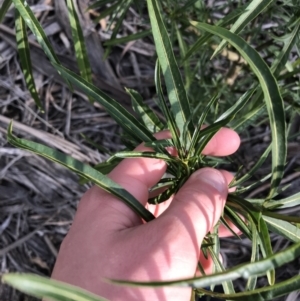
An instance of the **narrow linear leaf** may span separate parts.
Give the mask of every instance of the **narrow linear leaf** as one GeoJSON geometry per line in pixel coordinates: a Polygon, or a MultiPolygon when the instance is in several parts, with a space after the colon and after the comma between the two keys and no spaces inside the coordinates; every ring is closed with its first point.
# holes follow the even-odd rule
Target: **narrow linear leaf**
{"type": "Polygon", "coordinates": [[[153,204],[157,205],[167,200],[174,194],[178,191],[178,181],[175,181],[173,185],[167,188],[167,189],[157,196],[148,199],[148,204],[153,204]]]}
{"type": "MultiPolygon", "coordinates": [[[[263,218],[260,218],[259,223],[260,223],[259,237],[260,244],[259,245],[262,252],[264,258],[268,258],[272,256],[273,254],[270,237],[267,226],[263,218]]],[[[267,271],[267,275],[268,281],[270,285],[274,285],[275,281],[275,270],[273,269],[271,269],[267,271]]]]}
{"type": "Polygon", "coordinates": [[[79,19],[76,10],[73,0],[67,0],[67,4],[72,35],[74,44],[75,52],[76,57],[79,69],[82,76],[86,81],[92,83],[92,72],[88,57],[83,34],[79,19]]]}
{"type": "MultiPolygon", "coordinates": [[[[248,215],[248,222],[250,225],[252,236],[252,244],[251,257],[250,262],[254,262],[258,260],[259,259],[258,246],[258,233],[257,228],[255,223],[252,219],[251,216],[248,215]]],[[[251,276],[247,281],[247,282],[245,290],[247,291],[251,291],[255,289],[257,281],[257,276],[251,276]]]]}
{"type": "MultiPolygon", "coordinates": [[[[218,99],[219,94],[218,96],[218,94],[213,97],[210,100],[205,107],[197,123],[196,128],[193,134],[189,150],[189,153],[194,153],[195,149],[195,147],[198,143],[201,136],[201,133],[202,127],[209,111],[214,104],[215,104],[218,99]]],[[[201,104],[199,101],[199,103],[195,109],[196,112],[201,104]]],[[[193,118],[194,112],[193,113],[191,117],[192,118],[193,118]]]]}
{"type": "Polygon", "coordinates": [[[12,3],[12,0],[4,0],[0,9],[0,23],[1,23],[4,17],[12,3]]]}
{"type": "Polygon", "coordinates": [[[278,297],[282,296],[299,289],[300,281],[300,276],[295,276],[285,281],[283,281],[273,286],[268,286],[254,290],[250,291],[237,293],[233,294],[221,294],[208,291],[204,289],[199,289],[199,291],[209,296],[213,296],[213,297],[227,300],[248,301],[260,301],[273,300],[278,297]]]}
{"type": "Polygon", "coordinates": [[[274,200],[272,202],[264,204],[264,207],[268,209],[276,208],[280,208],[281,209],[293,207],[298,206],[300,205],[300,192],[289,197],[282,199],[278,201],[274,200]]]}
{"type": "MultiPolygon", "coordinates": [[[[176,123],[181,135],[183,134],[184,125],[190,115],[190,107],[188,98],[185,90],[183,81],[174,55],[168,33],[165,26],[160,10],[159,5],[157,0],[147,0],[149,14],[157,53],[161,67],[163,72],[168,93],[168,97],[171,104],[171,110],[175,118],[176,123]]],[[[193,131],[193,127],[190,122],[189,128],[188,143],[191,139],[190,135],[193,131]]]]}
{"type": "Polygon", "coordinates": [[[260,158],[254,165],[245,175],[238,179],[234,181],[230,184],[230,187],[232,187],[240,185],[252,177],[259,168],[260,168],[267,158],[271,150],[272,144],[269,145],[269,146],[264,152],[261,156],[260,158]]]}
{"type": "Polygon", "coordinates": [[[94,169],[98,170],[100,172],[105,175],[112,171],[122,160],[121,158],[117,158],[119,159],[112,162],[106,163],[108,162],[102,162],[94,166],[94,169]]]}
{"type": "MultiPolygon", "coordinates": [[[[117,2],[113,4],[107,8],[103,11],[101,13],[96,19],[95,17],[94,23],[97,23],[101,20],[105,18],[111,14],[118,9],[119,6],[119,2],[117,2]]],[[[110,0],[106,3],[111,3],[111,0],[110,0]]]]}
{"type": "Polygon", "coordinates": [[[192,21],[191,24],[199,28],[215,34],[227,40],[230,44],[236,48],[251,67],[258,78],[263,91],[270,121],[270,125],[272,134],[272,175],[270,192],[267,199],[271,199],[275,194],[283,175],[285,162],[286,161],[287,145],[286,129],[284,107],[282,98],[280,94],[278,85],[268,66],[258,53],[240,37],[223,28],[212,26],[202,23],[192,21]]]}
{"type": "Polygon", "coordinates": [[[167,147],[174,147],[173,141],[170,139],[164,139],[160,140],[152,141],[144,143],[145,146],[148,147],[154,147],[152,148],[162,147],[166,148],[167,147]]]}
{"type": "Polygon", "coordinates": [[[11,286],[27,294],[34,296],[38,298],[49,298],[56,301],[65,301],[69,300],[76,301],[108,301],[107,299],[97,296],[83,289],[68,284],[44,277],[39,276],[31,274],[19,273],[10,273],[2,276],[2,282],[11,286]]]}
{"type": "MultiPolygon", "coordinates": [[[[298,34],[300,26],[299,18],[296,25],[291,33],[287,35],[284,41],[284,46],[283,48],[272,64],[271,70],[275,77],[279,79],[278,77],[283,68],[287,62],[289,57],[290,52],[294,46],[298,38],[298,34]]],[[[263,94],[260,88],[257,92],[256,100],[254,100],[255,104],[252,109],[244,114],[241,118],[234,121],[231,125],[232,128],[237,130],[237,129],[241,130],[249,125],[254,123],[256,119],[263,114],[264,110],[263,94]]]]}
{"type": "MultiPolygon", "coordinates": [[[[251,215],[252,218],[255,222],[258,227],[259,225],[259,221],[261,213],[259,209],[258,209],[251,203],[245,199],[242,198],[235,194],[229,193],[227,199],[227,204],[229,205],[232,203],[243,209],[246,212],[251,215]]],[[[233,207],[233,205],[230,206],[233,207]]]]}
{"type": "Polygon", "coordinates": [[[141,39],[152,34],[152,30],[150,28],[149,30],[145,30],[134,34],[129,35],[119,38],[111,39],[105,42],[104,43],[105,46],[114,46],[133,41],[140,39],[141,39]]]}
{"type": "MultiPolygon", "coordinates": [[[[239,33],[254,19],[273,2],[275,1],[273,0],[252,0],[250,4],[246,7],[244,11],[233,25],[230,30],[230,32],[238,34],[239,33]]],[[[226,45],[226,41],[224,38],[214,52],[212,56],[212,58],[214,57],[222,51],[226,45]]]]}
{"type": "MultiPolygon", "coordinates": [[[[218,235],[215,235],[214,238],[214,246],[212,247],[208,247],[208,250],[211,257],[213,261],[214,265],[214,269],[213,273],[221,272],[225,271],[225,269],[222,263],[219,258],[220,252],[219,248],[220,248],[219,238],[218,235]]],[[[234,286],[232,281],[224,281],[222,284],[223,289],[226,294],[234,294],[235,292],[234,286]]],[[[213,290],[213,285],[212,288],[213,290]]]]}
{"type": "Polygon", "coordinates": [[[232,129],[241,131],[246,128],[251,124],[254,124],[257,119],[264,113],[265,103],[264,104],[263,99],[261,99],[261,101],[259,104],[251,109],[250,111],[246,112],[241,116],[243,117],[238,118],[235,120],[231,122],[231,127],[232,129]]]}
{"type": "Polygon", "coordinates": [[[207,144],[212,138],[221,128],[227,124],[228,124],[231,119],[231,117],[225,119],[217,121],[214,123],[205,128],[200,130],[199,137],[200,139],[198,143],[195,148],[195,156],[200,156],[200,155],[207,144]]]}
{"type": "Polygon", "coordinates": [[[290,222],[300,224],[300,217],[298,216],[296,216],[286,215],[274,212],[272,211],[264,210],[263,209],[262,214],[269,217],[278,218],[276,219],[290,222]]]}
{"type": "MultiPolygon", "coordinates": [[[[200,36],[200,37],[195,43],[187,52],[183,61],[185,61],[190,58],[193,54],[197,53],[203,44],[207,42],[213,35],[213,34],[206,32],[206,33],[200,36]]],[[[216,26],[225,27],[231,23],[234,20],[241,14],[242,14],[246,6],[245,4],[243,7],[235,9],[234,11],[230,13],[220,20],[215,24],[216,26]]]]}
{"type": "Polygon", "coordinates": [[[172,138],[174,145],[178,151],[179,157],[182,157],[184,152],[181,145],[178,130],[175,122],[174,117],[171,113],[168,107],[165,99],[163,93],[161,83],[161,70],[159,61],[157,59],[156,63],[155,72],[155,83],[157,92],[159,99],[159,104],[165,118],[167,122],[168,128],[170,130],[172,138]]]}
{"type": "Polygon", "coordinates": [[[224,212],[226,216],[245,236],[252,240],[252,234],[249,229],[247,224],[245,222],[240,216],[240,215],[236,213],[236,211],[231,209],[227,204],[224,209],[224,212]]]}
{"type": "Polygon", "coordinates": [[[276,58],[274,62],[271,67],[271,70],[276,78],[278,77],[281,71],[287,62],[289,58],[290,53],[295,44],[299,38],[300,22],[300,16],[296,21],[296,25],[291,33],[286,36],[284,40],[284,46],[282,50],[276,58]]]}
{"type": "Polygon", "coordinates": [[[20,62],[24,76],[25,81],[28,89],[38,108],[43,112],[43,108],[36,88],[32,71],[31,59],[30,54],[30,49],[27,35],[26,24],[17,9],[15,12],[15,22],[16,34],[16,38],[18,53],[20,58],[20,62]]]}
{"type": "Polygon", "coordinates": [[[255,182],[245,187],[241,187],[236,190],[237,195],[238,194],[241,194],[246,192],[260,185],[270,178],[271,178],[272,174],[271,173],[263,177],[259,180],[258,180],[255,182]]]}
{"type": "MultiPolygon", "coordinates": [[[[129,151],[125,151],[121,152],[115,153],[113,157],[124,158],[150,158],[162,160],[168,162],[170,161],[179,163],[181,161],[176,160],[176,158],[161,153],[153,152],[147,152],[129,151]]],[[[109,162],[110,158],[108,161],[109,162]]]]}
{"type": "Polygon", "coordinates": [[[82,177],[91,181],[104,190],[116,196],[127,205],[134,211],[142,218],[146,221],[154,220],[152,219],[156,218],[137,200],[128,192],[123,188],[112,180],[95,169],[69,156],[58,151],[43,145],[34,142],[19,138],[15,137],[12,133],[12,122],[8,129],[8,142],[17,147],[28,150],[62,165],[75,172],[82,177]]]}
{"type": "Polygon", "coordinates": [[[175,185],[177,181],[172,178],[164,178],[160,180],[160,182],[153,186],[150,191],[151,191],[152,194],[162,190],[162,189],[166,189],[170,187],[171,186],[175,185]]]}
{"type": "MultiPolygon", "coordinates": [[[[207,275],[199,277],[192,278],[182,279],[171,281],[137,282],[121,280],[111,280],[112,282],[131,286],[150,287],[175,286],[176,287],[187,287],[200,288],[207,287],[213,284],[220,284],[225,281],[241,278],[247,279],[252,276],[258,275],[263,275],[269,270],[274,269],[294,260],[300,256],[300,243],[297,243],[286,249],[268,258],[252,263],[238,265],[237,267],[228,270],[224,272],[220,272],[212,275],[207,275]]],[[[229,299],[236,295],[240,297],[253,294],[251,292],[244,292],[239,295],[238,294],[231,295],[229,299]]],[[[300,276],[296,276],[299,278],[294,278],[297,282],[299,288],[300,282],[300,276]]],[[[274,288],[275,286],[271,287],[274,288]]]]}
{"type": "Polygon", "coordinates": [[[232,236],[233,236],[238,239],[240,239],[240,237],[232,228],[232,227],[225,218],[221,216],[220,220],[223,226],[229,231],[230,231],[231,235],[232,236]]]}
{"type": "Polygon", "coordinates": [[[235,104],[221,115],[215,122],[215,123],[204,129],[200,130],[197,134],[197,136],[193,137],[195,140],[199,140],[204,134],[206,131],[210,131],[210,128],[215,130],[209,134],[205,137],[201,139],[197,145],[196,155],[200,155],[202,151],[206,145],[217,131],[230,122],[235,116],[248,102],[251,98],[255,90],[251,89],[245,93],[235,104]]]}
{"type": "Polygon", "coordinates": [[[90,83],[66,68],[57,64],[53,64],[58,71],[66,78],[72,83],[82,89],[85,93],[103,106],[114,120],[118,123],[129,136],[135,138],[139,142],[146,142],[151,141],[155,139],[150,131],[137,121],[135,117],[128,112],[123,106],[90,83]]]}
{"type": "Polygon", "coordinates": [[[239,113],[245,106],[249,102],[255,91],[256,90],[252,88],[246,92],[240,97],[238,101],[222,114],[216,121],[225,120],[223,119],[231,118],[231,121],[235,117],[237,113],[239,113]]]}
{"type": "Polygon", "coordinates": [[[157,116],[146,103],[144,103],[141,95],[136,91],[132,89],[126,89],[126,91],[131,97],[132,102],[134,111],[141,117],[143,121],[145,126],[149,129],[150,132],[155,133],[160,131],[163,130],[164,126],[157,116]]]}
{"type": "Polygon", "coordinates": [[[40,44],[50,61],[60,65],[60,63],[47,37],[45,33],[40,24],[34,15],[29,6],[25,0],[12,0],[15,6],[15,7],[19,12],[25,22],[32,32],[36,38],[38,43],[40,44]]]}
{"type": "Polygon", "coordinates": [[[113,153],[107,149],[103,146],[97,143],[96,143],[91,139],[82,133],[79,135],[88,143],[100,151],[101,153],[110,155],[113,153]]]}
{"type": "Polygon", "coordinates": [[[264,219],[266,223],[268,228],[273,232],[278,234],[294,242],[300,242],[300,229],[296,226],[286,221],[281,220],[263,215],[263,219],[264,219]]]}
{"type": "Polygon", "coordinates": [[[100,8],[105,5],[114,1],[111,0],[99,0],[89,6],[87,9],[88,10],[97,9],[95,8],[100,8]]]}
{"type": "MultiPolygon", "coordinates": [[[[109,26],[111,29],[111,24],[114,24],[113,31],[112,36],[111,34],[111,39],[115,39],[120,28],[127,12],[129,8],[132,3],[132,0],[125,0],[118,4],[118,6],[115,12],[114,13],[114,17],[111,18],[110,26],[109,26]]],[[[109,46],[106,50],[104,54],[104,59],[108,57],[109,53],[110,53],[111,47],[109,46]]]]}
{"type": "MultiPolygon", "coordinates": [[[[187,50],[187,45],[183,37],[183,34],[177,24],[174,24],[174,26],[176,30],[177,38],[179,46],[181,61],[185,57],[187,50]]],[[[190,64],[188,61],[184,61],[183,64],[184,71],[185,85],[185,90],[188,91],[193,81],[193,75],[191,69],[190,64]]]]}

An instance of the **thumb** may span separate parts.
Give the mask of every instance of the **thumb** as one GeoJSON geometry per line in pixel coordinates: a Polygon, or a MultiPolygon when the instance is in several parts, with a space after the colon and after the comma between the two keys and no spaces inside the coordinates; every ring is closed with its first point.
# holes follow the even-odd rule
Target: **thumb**
{"type": "Polygon", "coordinates": [[[174,225],[179,232],[181,228],[184,233],[181,234],[188,234],[193,240],[194,244],[201,245],[203,239],[208,232],[212,230],[213,226],[217,223],[222,213],[228,193],[227,181],[221,172],[212,168],[204,168],[195,172],[182,187],[175,196],[170,206],[161,216],[162,219],[166,218],[177,224],[174,225]],[[170,219],[167,217],[173,217],[170,219]]]}

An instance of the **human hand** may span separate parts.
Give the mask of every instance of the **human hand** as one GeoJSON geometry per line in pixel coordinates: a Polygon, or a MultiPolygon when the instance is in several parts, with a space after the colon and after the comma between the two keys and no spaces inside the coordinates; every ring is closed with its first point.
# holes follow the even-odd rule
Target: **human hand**
{"type": "MultiPolygon", "coordinates": [[[[134,280],[138,281],[171,280],[195,276],[196,268],[199,259],[207,272],[211,270],[211,260],[207,260],[200,254],[200,247],[204,237],[219,220],[228,194],[228,184],[232,178],[230,173],[209,168],[203,168],[193,174],[173,198],[157,206],[148,206],[147,201],[149,196],[148,189],[157,183],[166,171],[166,164],[162,160],[146,158],[124,159],[108,176],[127,190],[153,213],[158,217],[149,223],[145,223],[128,207],[114,196],[95,186],[86,192],[81,200],[71,228],[61,246],[52,277],[58,280],[78,286],[113,301],[126,300],[189,301],[191,296],[191,289],[170,287],[154,289],[118,286],[105,282],[102,278],[134,280]]],[[[223,156],[236,152],[241,140],[235,132],[223,127],[212,139],[203,151],[204,155],[223,156]]],[[[156,135],[157,139],[165,139],[170,137],[170,132],[161,132],[156,135]]],[[[144,151],[150,149],[140,144],[137,150],[144,151]]],[[[225,228],[219,230],[221,235],[227,235],[225,228]]]]}

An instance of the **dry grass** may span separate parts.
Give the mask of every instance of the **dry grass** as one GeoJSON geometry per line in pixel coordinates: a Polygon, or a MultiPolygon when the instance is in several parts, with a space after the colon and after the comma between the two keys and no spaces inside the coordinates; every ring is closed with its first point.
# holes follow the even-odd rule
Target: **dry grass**
{"type": "MultiPolygon", "coordinates": [[[[31,41],[32,58],[37,88],[45,107],[45,113],[38,112],[33,101],[25,86],[15,49],[13,26],[13,11],[10,11],[4,23],[0,27],[0,203],[0,273],[11,271],[28,272],[50,275],[61,242],[70,227],[79,199],[88,187],[78,184],[78,177],[62,167],[30,153],[11,147],[6,141],[6,129],[10,120],[14,119],[14,130],[18,135],[47,144],[90,164],[100,162],[106,158],[87,143],[80,134],[84,134],[95,142],[113,151],[121,147],[118,127],[100,106],[93,105],[78,91],[70,92],[51,66],[34,40],[31,41]]],[[[140,91],[146,100],[151,97],[153,89],[153,70],[154,64],[151,58],[155,48],[148,42],[136,42],[115,48],[108,61],[103,62],[102,57],[103,51],[99,36],[104,40],[110,37],[103,31],[97,32],[92,30],[88,33],[91,64],[94,68],[93,72],[95,84],[118,100],[131,111],[130,101],[122,86],[134,88],[140,91]]],[[[70,68],[76,71],[76,65],[71,46],[68,25],[62,21],[67,20],[63,6],[64,1],[56,1],[59,5],[55,8],[50,0],[40,1],[34,8],[62,62],[70,68]]],[[[249,130],[243,139],[243,144],[239,152],[233,157],[235,162],[244,164],[246,169],[254,164],[270,139],[270,130],[262,126],[249,130]]],[[[252,245],[245,239],[238,240],[231,238],[222,241],[222,253],[225,261],[229,266],[238,264],[249,259],[252,245]]],[[[299,173],[294,168],[300,165],[299,140],[290,144],[289,161],[287,172],[286,184],[293,184],[284,193],[288,195],[299,190],[299,173]]],[[[12,290],[0,284],[0,300],[31,300],[12,290]]],[[[277,274],[278,279],[284,280],[300,268],[299,260],[277,274]]],[[[124,25],[127,32],[134,33],[134,18],[139,17],[132,11],[130,18],[124,25]]],[[[275,236],[273,240],[275,249],[279,250],[289,242],[275,236]]],[[[87,15],[82,17],[88,31],[90,27],[90,21],[87,15]]],[[[294,293],[286,298],[279,299],[290,301],[298,300],[294,293]]],[[[252,196],[259,196],[262,190],[252,191],[252,196]]],[[[295,132],[299,131],[299,121],[295,125],[295,132]]],[[[242,281],[235,284],[242,289],[242,281]]],[[[82,1],[82,10],[87,1],[82,1]]],[[[234,163],[231,169],[235,170],[234,163]]]]}

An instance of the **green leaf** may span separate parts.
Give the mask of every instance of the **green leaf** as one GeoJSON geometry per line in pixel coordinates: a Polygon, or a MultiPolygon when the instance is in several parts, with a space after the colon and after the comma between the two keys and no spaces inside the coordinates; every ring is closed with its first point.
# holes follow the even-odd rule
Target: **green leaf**
{"type": "MultiPolygon", "coordinates": [[[[187,52],[183,61],[185,61],[190,58],[193,54],[198,52],[204,43],[205,43],[214,35],[212,34],[207,32],[200,36],[200,37],[195,43],[187,52]]],[[[229,24],[241,14],[244,10],[246,6],[245,4],[243,7],[235,9],[235,10],[227,15],[216,23],[216,25],[221,27],[225,27],[229,24]]]]}
{"type": "MultiPolygon", "coordinates": [[[[205,107],[197,123],[196,128],[193,134],[189,150],[189,154],[193,154],[195,151],[195,147],[198,143],[202,133],[201,132],[203,124],[206,118],[208,113],[211,108],[216,102],[218,100],[219,94],[218,94],[213,97],[210,100],[205,107]]],[[[199,108],[201,104],[200,101],[199,103],[195,109],[190,119],[194,117],[193,116],[199,108]]],[[[186,121],[189,122],[189,121],[190,120],[186,121]]]]}
{"type": "MultiPolygon", "coordinates": [[[[259,233],[260,243],[259,245],[264,258],[268,258],[272,256],[273,254],[270,237],[267,226],[263,218],[260,218],[259,221],[259,227],[260,229],[258,233],[259,233]]],[[[271,269],[267,271],[267,275],[268,279],[270,285],[274,285],[275,281],[275,270],[273,269],[271,269]]]]}
{"type": "Polygon", "coordinates": [[[245,222],[240,216],[240,215],[236,213],[236,211],[231,209],[227,204],[224,209],[224,212],[227,218],[229,218],[236,227],[245,235],[250,239],[252,240],[252,234],[249,229],[247,224],[245,222]]]}
{"type": "MultiPolygon", "coordinates": [[[[118,4],[118,6],[115,12],[113,12],[114,16],[111,18],[110,23],[110,24],[114,23],[113,32],[111,36],[111,39],[115,39],[120,28],[124,19],[129,8],[132,3],[132,0],[125,0],[118,4]]],[[[105,52],[104,57],[105,58],[107,58],[110,52],[111,48],[112,47],[108,47],[105,52]]]]}
{"type": "Polygon", "coordinates": [[[238,36],[223,28],[212,26],[202,23],[192,21],[191,24],[199,28],[217,35],[227,40],[230,44],[236,48],[251,67],[258,78],[263,91],[270,121],[270,125],[272,134],[272,175],[270,193],[269,191],[268,199],[272,198],[276,192],[283,175],[287,149],[287,143],[285,119],[284,107],[277,83],[268,66],[255,50],[242,39],[238,36]]]}
{"type": "Polygon", "coordinates": [[[261,101],[257,106],[253,107],[250,111],[246,111],[241,117],[231,122],[231,127],[232,129],[241,131],[245,129],[250,125],[255,123],[255,122],[259,117],[263,115],[265,106],[265,105],[262,98],[261,101]]]}
{"type": "Polygon", "coordinates": [[[272,202],[264,204],[264,207],[270,209],[275,208],[279,208],[281,209],[293,207],[300,205],[300,192],[289,197],[282,199],[278,201],[277,200],[273,200],[272,202]]]}
{"type": "Polygon", "coordinates": [[[26,1],[22,0],[12,0],[15,6],[15,7],[19,12],[25,22],[32,32],[36,38],[38,43],[40,44],[50,61],[60,65],[60,63],[47,37],[40,24],[34,15],[26,1]]]}
{"type": "MultiPolygon", "coordinates": [[[[244,12],[240,15],[238,19],[233,25],[230,30],[230,32],[237,34],[239,33],[254,19],[268,6],[273,2],[276,2],[273,0],[252,0],[250,4],[245,8],[244,12]]],[[[227,40],[223,39],[212,55],[212,59],[214,57],[222,51],[226,45],[226,41],[227,40]]]]}
{"type": "Polygon", "coordinates": [[[95,148],[99,150],[100,152],[104,154],[108,154],[111,155],[112,153],[107,149],[103,146],[97,143],[96,143],[91,139],[82,133],[80,133],[80,135],[84,140],[95,148]]]}
{"type": "Polygon", "coordinates": [[[291,33],[286,35],[284,39],[284,47],[274,61],[271,67],[271,71],[272,71],[275,77],[278,77],[281,71],[287,62],[289,58],[290,53],[295,44],[299,38],[300,22],[300,16],[296,21],[296,25],[291,33]]]}
{"type": "MultiPolygon", "coordinates": [[[[240,278],[247,279],[252,276],[259,276],[264,275],[267,271],[281,266],[294,260],[300,256],[300,243],[297,243],[288,248],[283,251],[277,253],[268,258],[252,263],[238,265],[237,267],[211,275],[207,275],[199,277],[182,279],[171,281],[159,281],[150,282],[117,280],[110,280],[114,283],[116,283],[133,286],[148,287],[160,287],[164,286],[185,287],[189,287],[198,288],[207,287],[214,284],[219,284],[225,281],[234,280],[240,278]]],[[[230,299],[234,296],[241,297],[251,295],[252,292],[244,292],[230,295],[230,299]]],[[[293,281],[297,281],[299,288],[300,282],[300,276],[293,281]]],[[[275,286],[281,288],[280,284],[275,286]]],[[[264,287],[262,291],[267,290],[264,287]]],[[[254,299],[256,300],[264,300],[262,299],[254,299]]],[[[295,286],[293,290],[297,289],[295,286]]],[[[246,299],[249,300],[254,300],[252,299],[246,299]]]]}
{"type": "MultiPolygon", "coordinates": [[[[214,269],[213,273],[221,272],[225,271],[225,269],[222,263],[219,258],[220,254],[220,249],[219,251],[220,245],[219,238],[217,233],[214,233],[213,240],[213,244],[214,242],[213,249],[212,247],[208,247],[208,250],[210,255],[212,259],[214,264],[213,269],[214,269]]],[[[226,294],[234,294],[235,292],[234,288],[233,283],[232,281],[224,281],[222,284],[223,289],[226,294]]],[[[213,290],[213,287],[215,286],[211,286],[211,290],[213,290]]]]}
{"type": "MultiPolygon", "coordinates": [[[[71,29],[72,34],[76,57],[79,69],[82,76],[86,81],[92,83],[92,73],[88,57],[83,34],[79,19],[73,1],[75,0],[67,0],[67,4],[71,29]]],[[[90,101],[92,102],[91,98],[90,101]]]]}
{"type": "MultiPolygon", "coordinates": [[[[281,71],[287,62],[291,51],[295,44],[298,39],[298,34],[300,26],[300,21],[298,17],[296,25],[291,33],[286,35],[284,39],[284,46],[272,64],[271,70],[275,77],[278,77],[281,71]]],[[[263,94],[261,90],[262,89],[258,89],[256,97],[255,103],[250,111],[245,113],[241,118],[234,121],[231,125],[232,128],[237,130],[237,129],[241,130],[251,124],[255,123],[255,119],[256,120],[262,115],[264,111],[263,94]]]]}
{"type": "Polygon", "coordinates": [[[95,169],[104,174],[107,174],[113,170],[122,160],[121,158],[117,158],[119,159],[112,162],[106,163],[108,162],[102,162],[94,166],[95,169]]]}
{"type": "Polygon", "coordinates": [[[1,23],[10,6],[11,6],[12,0],[4,0],[0,9],[0,23],[1,23]]]}
{"type": "Polygon", "coordinates": [[[38,108],[43,112],[43,108],[36,88],[33,75],[30,54],[30,49],[27,36],[26,25],[23,19],[17,9],[15,12],[15,22],[16,34],[16,38],[18,53],[20,58],[20,62],[24,76],[25,81],[28,89],[38,108]]]}
{"type": "MultiPolygon", "coordinates": [[[[182,137],[185,122],[187,121],[190,115],[190,107],[188,98],[185,90],[183,81],[174,55],[168,33],[165,26],[160,10],[159,5],[157,0],[147,0],[148,8],[154,40],[159,61],[163,72],[168,93],[168,97],[171,104],[171,110],[175,118],[176,124],[182,137]]],[[[190,122],[189,129],[188,142],[190,142],[190,136],[194,129],[190,122]]]]}
{"type": "Polygon", "coordinates": [[[128,192],[123,188],[119,185],[95,169],[69,156],[58,151],[43,145],[34,142],[19,138],[15,137],[12,133],[12,122],[8,129],[8,142],[17,147],[28,150],[62,165],[75,172],[82,177],[90,181],[91,181],[104,190],[116,196],[127,205],[134,211],[142,218],[146,221],[154,220],[152,219],[156,218],[137,200],[128,192]]]}
{"type": "MultiPolygon", "coordinates": [[[[95,18],[94,23],[98,23],[101,20],[105,18],[113,12],[117,10],[120,4],[118,3],[120,2],[117,2],[113,4],[103,11],[101,13],[99,16],[100,17],[95,18]]],[[[110,2],[111,2],[111,0],[107,1],[110,2]]]]}
{"type": "Polygon", "coordinates": [[[110,0],[99,0],[89,6],[87,9],[88,10],[99,8],[100,8],[109,3],[111,4],[114,1],[110,0]]]}
{"type": "Polygon", "coordinates": [[[217,121],[214,123],[205,128],[200,130],[199,137],[200,139],[198,143],[195,148],[195,156],[200,156],[200,155],[207,144],[212,138],[221,128],[227,124],[228,124],[231,119],[231,117],[225,119],[217,121]]]}
{"type": "Polygon", "coordinates": [[[286,221],[280,220],[279,219],[266,216],[263,215],[263,219],[264,219],[267,225],[270,230],[271,231],[280,235],[294,242],[300,242],[300,229],[292,224],[286,221]]]}
{"type": "Polygon", "coordinates": [[[206,128],[199,131],[199,129],[198,128],[199,133],[194,137],[193,135],[193,138],[199,140],[203,135],[207,135],[207,136],[201,139],[196,145],[197,145],[195,154],[199,156],[203,150],[204,148],[211,139],[216,132],[231,121],[235,116],[247,103],[251,98],[255,90],[251,89],[250,89],[242,96],[240,98],[235,104],[226,111],[211,125],[206,128]],[[206,134],[206,132],[208,133],[210,134],[206,134]],[[211,130],[214,129],[213,131],[211,130]]]}
{"type": "Polygon", "coordinates": [[[142,98],[140,94],[136,91],[132,89],[126,89],[126,91],[131,97],[132,102],[134,111],[142,118],[144,125],[148,128],[150,132],[155,133],[160,131],[163,130],[164,126],[157,116],[146,103],[144,103],[142,98]]]}
{"type": "Polygon", "coordinates": [[[148,199],[148,203],[157,205],[167,200],[174,194],[178,191],[179,184],[178,181],[174,181],[173,184],[160,194],[158,196],[151,198],[148,199]]]}
{"type": "MultiPolygon", "coordinates": [[[[248,223],[250,224],[252,236],[252,246],[251,257],[250,262],[254,262],[258,260],[259,259],[258,246],[258,233],[257,228],[255,223],[252,219],[251,216],[248,215],[248,223]]],[[[247,281],[247,282],[245,290],[248,291],[254,290],[256,286],[257,280],[257,276],[251,276],[247,281]]]]}
{"type": "Polygon", "coordinates": [[[250,291],[233,294],[221,294],[208,291],[204,289],[199,289],[199,292],[203,293],[209,296],[212,296],[216,298],[220,298],[228,300],[249,301],[258,301],[275,300],[275,298],[285,295],[291,292],[299,289],[300,281],[300,276],[295,276],[287,280],[279,283],[273,286],[269,286],[250,291]]]}
{"type": "Polygon", "coordinates": [[[10,273],[2,276],[2,282],[11,286],[25,293],[33,296],[39,298],[49,298],[49,300],[62,301],[66,301],[70,300],[75,301],[108,301],[107,299],[97,296],[83,289],[68,284],[44,277],[39,276],[31,274],[19,273],[10,273]]]}
{"type": "MultiPolygon", "coordinates": [[[[183,37],[183,34],[177,24],[174,24],[174,26],[176,30],[177,38],[179,46],[181,60],[183,60],[186,55],[187,51],[187,45],[183,37]]],[[[185,80],[185,90],[188,91],[193,81],[193,74],[192,74],[190,65],[189,61],[184,61],[183,64],[185,80]]]]}
{"type": "Polygon", "coordinates": [[[236,191],[237,194],[241,194],[246,192],[258,186],[263,183],[270,178],[271,178],[272,174],[270,174],[272,173],[268,174],[260,179],[245,187],[239,187],[236,191]]]}
{"type": "Polygon", "coordinates": [[[296,223],[300,224],[300,217],[298,216],[286,215],[278,213],[271,211],[266,210],[262,210],[262,213],[263,215],[271,217],[276,218],[279,220],[281,220],[296,223]]]}
{"type": "Polygon", "coordinates": [[[253,204],[248,201],[247,200],[240,197],[234,193],[229,193],[227,199],[227,204],[230,205],[231,205],[231,207],[237,206],[241,208],[251,216],[257,225],[258,227],[259,223],[260,216],[261,214],[260,209],[256,208],[253,204]],[[232,202],[232,206],[231,204],[232,202]]]}
{"type": "Polygon", "coordinates": [[[82,89],[85,93],[103,106],[114,120],[122,127],[125,132],[129,134],[130,137],[135,138],[139,142],[146,142],[151,141],[155,139],[150,131],[137,121],[135,117],[128,112],[123,106],[90,83],[66,68],[57,64],[53,64],[58,71],[66,78],[72,83],[82,89]]]}
{"type": "Polygon", "coordinates": [[[108,162],[115,157],[120,158],[151,158],[156,159],[163,160],[167,162],[181,162],[175,158],[177,157],[175,157],[169,156],[165,154],[154,152],[147,152],[129,151],[121,151],[123,152],[118,152],[116,153],[109,159],[106,161],[108,162]]]}
{"type": "Polygon", "coordinates": [[[253,166],[245,175],[238,179],[233,181],[229,186],[230,187],[238,186],[239,185],[251,178],[259,168],[260,168],[267,158],[271,150],[272,144],[269,145],[269,146],[264,152],[261,156],[260,158],[253,166]]]}
{"type": "Polygon", "coordinates": [[[105,42],[104,43],[105,46],[114,46],[133,41],[140,39],[141,39],[152,34],[152,30],[150,28],[149,30],[145,30],[134,34],[128,35],[124,37],[119,38],[111,39],[105,42]]]}
{"type": "Polygon", "coordinates": [[[164,98],[162,89],[161,84],[161,70],[159,61],[157,59],[156,63],[155,72],[155,84],[159,99],[159,105],[167,122],[168,128],[171,132],[172,138],[174,145],[178,152],[180,158],[183,157],[184,152],[182,146],[180,142],[179,134],[177,128],[174,118],[174,117],[171,113],[164,98]]]}
{"type": "Polygon", "coordinates": [[[250,89],[242,95],[237,102],[233,105],[227,110],[219,117],[218,117],[216,121],[224,120],[225,119],[230,118],[232,121],[236,115],[236,114],[240,112],[250,100],[253,95],[253,94],[255,91],[255,89],[250,89]]]}

